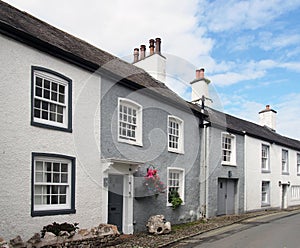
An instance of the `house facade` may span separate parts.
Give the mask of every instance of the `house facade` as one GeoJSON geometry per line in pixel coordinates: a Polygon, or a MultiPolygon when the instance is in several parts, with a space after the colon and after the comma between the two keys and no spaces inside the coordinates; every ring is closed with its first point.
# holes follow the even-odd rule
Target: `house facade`
{"type": "MultiPolygon", "coordinates": [[[[144,79],[144,86],[131,85],[121,81],[103,80],[101,95],[101,153],[103,162],[108,168],[104,176],[108,178],[108,205],[111,206],[108,219],[113,223],[119,226],[120,230],[129,232],[145,230],[145,224],[151,215],[163,214],[167,220],[176,223],[184,222],[198,219],[200,215],[199,211],[199,183],[200,161],[200,133],[199,126],[201,113],[198,113],[194,106],[184,101],[171,91],[162,83],[149,76],[144,79]],[[147,180],[146,176],[149,169],[157,170],[160,180],[164,184],[163,191],[155,197],[145,185],[147,180]],[[172,190],[176,190],[183,202],[179,208],[173,210],[169,194],[172,190]],[[117,188],[123,193],[118,193],[117,188]]],[[[144,64],[148,59],[153,60],[152,55],[165,59],[162,55],[158,53],[143,57],[144,64]]]]}
{"type": "Polygon", "coordinates": [[[275,130],[276,126],[276,111],[272,110],[268,104],[265,110],[259,112],[262,127],[258,129],[253,128],[251,133],[245,135],[245,147],[247,147],[245,158],[245,176],[246,180],[245,189],[245,210],[250,211],[267,208],[280,208],[284,209],[290,207],[300,204],[300,197],[299,193],[300,177],[299,173],[300,165],[300,142],[277,134],[275,130]]]}

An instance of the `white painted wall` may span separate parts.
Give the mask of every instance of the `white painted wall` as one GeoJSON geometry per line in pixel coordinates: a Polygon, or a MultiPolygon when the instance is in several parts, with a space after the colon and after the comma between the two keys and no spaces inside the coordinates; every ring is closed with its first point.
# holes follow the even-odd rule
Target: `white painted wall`
{"type": "Polygon", "coordinates": [[[291,186],[296,185],[300,185],[300,176],[297,175],[297,151],[263,141],[246,135],[245,138],[245,147],[246,152],[245,157],[245,211],[248,211],[262,209],[261,202],[261,181],[270,181],[270,207],[275,208],[280,208],[282,199],[282,189],[279,185],[279,180],[283,183],[290,182],[290,187],[288,187],[287,196],[287,206],[300,205],[300,200],[291,200],[291,186]],[[263,143],[270,147],[270,173],[263,173],[261,170],[261,147],[263,143]],[[287,149],[289,154],[289,175],[282,175],[281,153],[282,149],[287,149]]]}
{"type": "Polygon", "coordinates": [[[0,144],[1,164],[0,177],[1,181],[0,200],[0,236],[8,240],[19,235],[25,240],[29,239],[34,233],[39,232],[44,226],[53,222],[78,222],[80,228],[88,228],[105,222],[104,214],[106,207],[102,202],[103,183],[100,156],[100,87],[101,79],[99,75],[92,74],[79,68],[1,35],[0,40],[0,56],[1,60],[0,75],[0,95],[1,107],[0,116],[1,140],[0,144]],[[40,152],[62,154],[76,157],[76,177],[75,202],[76,214],[39,217],[31,217],[31,152],[40,152]],[[69,133],[31,126],[31,65],[43,67],[59,72],[73,80],[73,133],[69,133]]]}

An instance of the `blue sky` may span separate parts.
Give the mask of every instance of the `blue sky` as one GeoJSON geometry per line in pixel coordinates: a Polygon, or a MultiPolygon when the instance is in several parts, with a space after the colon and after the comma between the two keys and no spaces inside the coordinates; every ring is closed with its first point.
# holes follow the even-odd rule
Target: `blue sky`
{"type": "Polygon", "coordinates": [[[300,140],[300,66],[300,0],[279,1],[273,0],[252,0],[248,1],[224,0],[207,1],[203,0],[178,1],[172,0],[157,1],[143,0],[89,0],[85,1],[75,0],[71,1],[63,0],[4,0],[8,3],[37,17],[102,49],[126,60],[131,60],[134,48],[144,44],[148,45],[149,39],[158,37],[162,38],[162,52],[187,62],[189,69],[183,72],[182,80],[178,84],[172,80],[167,83],[172,89],[186,99],[190,101],[190,93],[189,82],[193,80],[195,76],[194,72],[195,68],[205,68],[207,77],[213,82],[209,85],[216,93],[220,101],[217,107],[228,113],[254,122],[258,122],[258,112],[268,104],[277,111],[277,132],[300,140]]]}

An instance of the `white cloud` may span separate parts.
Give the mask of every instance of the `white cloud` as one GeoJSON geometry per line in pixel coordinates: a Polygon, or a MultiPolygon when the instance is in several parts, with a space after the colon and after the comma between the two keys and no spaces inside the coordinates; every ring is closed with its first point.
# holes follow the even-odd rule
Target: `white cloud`
{"type": "Polygon", "coordinates": [[[286,95],[285,95],[281,98],[279,103],[275,106],[274,105],[276,111],[278,112],[277,117],[277,129],[279,133],[300,140],[300,131],[299,127],[300,125],[300,121],[298,113],[299,113],[300,99],[300,93],[294,93],[286,95]]]}
{"type": "Polygon", "coordinates": [[[287,11],[292,10],[300,5],[300,2],[296,0],[292,1],[271,0],[269,1],[253,0],[247,1],[227,0],[211,1],[202,1],[202,5],[204,6],[205,12],[202,12],[203,16],[203,21],[205,21],[207,26],[210,31],[216,32],[220,32],[229,30],[252,29],[256,29],[263,26],[268,24],[275,19],[287,11]]]}

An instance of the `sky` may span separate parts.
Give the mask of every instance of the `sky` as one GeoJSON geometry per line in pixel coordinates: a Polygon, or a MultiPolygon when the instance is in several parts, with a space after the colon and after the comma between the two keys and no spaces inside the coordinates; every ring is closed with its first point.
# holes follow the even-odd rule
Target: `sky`
{"type": "MultiPolygon", "coordinates": [[[[205,68],[205,77],[211,80],[210,89],[216,99],[213,106],[231,115],[257,123],[258,119],[258,112],[264,109],[267,104],[277,111],[277,133],[300,140],[300,71],[300,0],[251,0],[247,1],[227,0],[190,0],[186,1],[172,0],[155,1],[143,0],[43,0],[4,0],[8,3],[52,25],[84,40],[114,55],[131,62],[133,49],[143,44],[149,46],[149,39],[160,37],[162,41],[162,53],[168,55],[169,62],[178,65],[177,61],[185,61],[188,68],[179,76],[174,74],[171,78],[181,78],[177,80],[168,80],[167,85],[186,100],[191,100],[190,82],[195,78],[195,69],[205,68]]],[[[177,70],[183,70],[179,65],[177,70]]]]}

